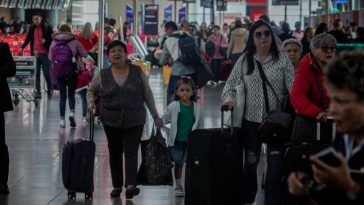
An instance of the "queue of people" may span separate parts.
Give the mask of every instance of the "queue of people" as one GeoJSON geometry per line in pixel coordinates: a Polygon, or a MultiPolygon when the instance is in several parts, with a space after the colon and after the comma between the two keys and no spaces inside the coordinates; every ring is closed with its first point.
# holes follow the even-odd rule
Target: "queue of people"
{"type": "MultiPolygon", "coordinates": [[[[223,106],[233,108],[236,95],[236,88],[240,83],[244,84],[244,104],[240,134],[244,140],[243,147],[245,158],[243,172],[244,180],[242,205],[255,203],[258,187],[257,167],[259,163],[262,144],[259,132],[262,123],[269,112],[282,109],[282,103],[288,95],[295,112],[295,125],[309,121],[323,123],[321,127],[322,137],[330,143],[329,131],[324,128],[330,117],[335,118],[338,134],[332,147],[340,153],[337,157],[340,163],[338,167],[331,166],[317,158],[311,156],[313,177],[309,179],[320,187],[313,190],[306,187],[306,180],[310,177],[307,173],[296,171],[289,174],[287,182],[289,192],[300,200],[304,197],[318,204],[338,203],[345,204],[360,204],[364,202],[362,191],[363,179],[363,146],[364,108],[363,101],[364,51],[345,53],[335,58],[337,37],[325,31],[312,37],[312,28],[307,27],[303,33],[299,32],[298,23],[295,33],[291,35],[286,23],[284,31],[279,37],[286,36],[280,48],[271,23],[263,18],[244,28],[240,19],[235,20],[235,30],[231,30],[231,35],[221,33],[219,25],[212,25],[210,34],[202,23],[200,33],[196,34],[197,27],[185,23],[181,32],[175,22],[167,22],[164,27],[167,36],[161,49],[159,63],[163,65],[170,63],[172,70],[167,90],[167,106],[161,118],[156,108],[153,94],[146,76],[139,67],[132,64],[127,58],[127,46],[121,41],[112,39],[107,43],[106,56],[110,64],[101,69],[93,78],[86,93],[87,99],[87,109],[92,112],[99,105],[101,110],[100,118],[107,138],[110,159],[109,159],[113,190],[110,197],[120,197],[124,186],[126,198],[131,199],[140,193],[137,183],[138,151],[147,114],[144,105],[145,103],[157,127],[171,123],[171,131],[166,140],[175,166],[175,196],[184,196],[182,172],[187,156],[188,135],[191,131],[202,127],[202,116],[197,99],[196,88],[194,84],[196,77],[194,66],[186,65],[181,59],[178,43],[180,36],[186,33],[195,39],[202,56],[206,50],[205,43],[212,42],[214,46],[214,53],[210,57],[211,69],[215,75],[214,83],[220,80],[221,63],[226,56],[231,60],[232,68],[222,93],[223,106]],[[100,97],[100,105],[96,103],[96,97],[100,97]],[[122,167],[125,155],[125,168],[122,167]]],[[[77,63],[87,63],[87,56],[95,52],[97,37],[91,34],[92,30],[87,23],[78,41],[68,25],[62,25],[54,36],[39,14],[33,14],[33,22],[22,49],[30,42],[32,54],[36,56],[39,65],[36,72],[38,80],[41,67],[47,83],[48,98],[52,96],[50,67],[55,68],[60,61],[53,52],[63,45],[69,48],[57,54],[70,55],[72,70],[66,76],[56,72],[56,79],[60,92],[60,127],[65,128],[65,104],[68,96],[70,111],[70,126],[75,128],[75,86],[78,74],[84,68],[77,63]]],[[[282,144],[268,144],[267,157],[267,170],[264,182],[264,205],[282,204],[285,196],[278,187],[282,187],[281,152],[282,144]]],[[[3,117],[0,121],[2,127],[2,135],[0,163],[5,171],[0,177],[0,194],[9,194],[7,179],[8,155],[3,117]]],[[[15,75],[14,63],[10,55],[1,55],[4,59],[0,61],[1,79],[15,75]]],[[[311,136],[312,130],[299,131],[295,128],[292,132],[291,142],[314,140],[317,136],[311,136]]],[[[2,113],[13,109],[6,100],[2,108],[2,113]]],[[[1,53],[8,53],[6,44],[0,44],[1,53]]],[[[36,97],[41,97],[40,85],[36,83],[36,97]]],[[[2,84],[5,90],[2,96],[8,96],[6,81],[2,84]]],[[[336,21],[335,33],[339,32],[339,25],[336,21]]]]}

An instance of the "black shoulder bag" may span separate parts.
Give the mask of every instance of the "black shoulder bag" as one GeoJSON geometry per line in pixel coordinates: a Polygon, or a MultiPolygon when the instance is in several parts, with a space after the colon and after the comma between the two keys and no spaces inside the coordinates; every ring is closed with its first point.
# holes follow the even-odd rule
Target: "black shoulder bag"
{"type": "Polygon", "coordinates": [[[273,87],[268,80],[263,70],[262,66],[260,62],[256,61],[258,68],[259,73],[262,80],[263,89],[265,106],[267,114],[260,126],[258,131],[262,142],[267,144],[280,145],[284,144],[288,142],[290,138],[290,129],[289,129],[292,118],[291,114],[284,112],[280,110],[270,110],[268,95],[267,90],[267,83],[273,92],[279,103],[282,105],[281,101],[278,96],[273,87]]]}

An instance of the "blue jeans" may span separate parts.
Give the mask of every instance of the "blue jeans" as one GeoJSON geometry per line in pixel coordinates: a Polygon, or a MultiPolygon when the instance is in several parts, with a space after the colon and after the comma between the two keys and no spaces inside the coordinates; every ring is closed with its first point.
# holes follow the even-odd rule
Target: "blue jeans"
{"type": "Polygon", "coordinates": [[[265,196],[264,205],[278,205],[282,204],[281,201],[281,191],[282,189],[281,184],[282,186],[281,175],[282,171],[281,169],[282,165],[280,152],[280,148],[278,147],[272,147],[268,145],[267,160],[267,171],[265,181],[265,192],[264,190],[265,196]]]}
{"type": "Polygon", "coordinates": [[[244,137],[244,141],[243,146],[245,158],[244,164],[243,177],[244,186],[243,187],[243,195],[244,203],[254,203],[255,199],[258,188],[257,173],[257,167],[259,163],[260,159],[260,155],[262,143],[259,139],[258,130],[260,123],[253,122],[243,119],[242,126],[242,134],[244,137]]]}
{"type": "Polygon", "coordinates": [[[43,74],[47,84],[47,91],[50,92],[52,91],[52,88],[50,74],[50,62],[48,58],[48,54],[37,54],[36,57],[37,64],[36,65],[36,92],[39,93],[40,93],[41,90],[40,85],[40,70],[42,67],[43,74]]]}
{"type": "Polygon", "coordinates": [[[87,92],[87,89],[84,89],[78,92],[79,96],[80,95],[82,102],[82,116],[85,117],[86,117],[87,113],[87,100],[86,96],[87,92]]]}
{"type": "MultiPolygon", "coordinates": [[[[175,94],[175,88],[177,83],[181,76],[170,75],[169,81],[167,89],[167,105],[168,105],[174,100],[175,94]]],[[[182,76],[189,76],[193,79],[195,78],[195,74],[187,74],[182,76]]]]}
{"type": "Polygon", "coordinates": [[[66,102],[68,96],[69,104],[70,111],[71,110],[75,111],[75,94],[76,86],[77,76],[75,73],[67,77],[57,78],[60,94],[60,102],[59,106],[60,112],[60,116],[63,117],[65,116],[66,102]]]}

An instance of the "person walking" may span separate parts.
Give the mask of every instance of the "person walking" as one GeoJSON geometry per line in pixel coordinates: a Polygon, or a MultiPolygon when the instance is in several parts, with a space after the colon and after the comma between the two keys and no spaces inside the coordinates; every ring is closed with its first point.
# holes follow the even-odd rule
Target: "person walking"
{"type": "MultiPolygon", "coordinates": [[[[223,106],[228,106],[230,110],[234,106],[235,90],[243,78],[245,90],[245,110],[241,125],[242,135],[245,141],[243,146],[245,157],[244,168],[243,173],[244,177],[243,198],[245,204],[252,204],[255,200],[258,188],[257,173],[257,166],[260,160],[261,148],[262,144],[259,137],[258,130],[264,118],[269,110],[266,102],[268,101],[270,110],[280,110],[281,106],[280,104],[283,100],[285,93],[291,90],[294,72],[294,69],[291,62],[287,56],[279,51],[273,33],[271,26],[264,20],[258,20],[251,26],[247,44],[243,53],[235,65],[227,81],[222,93],[223,106]],[[263,93],[264,85],[260,72],[264,72],[268,81],[271,86],[266,85],[267,101],[263,93]]],[[[265,204],[279,204],[280,189],[276,187],[281,184],[280,175],[279,153],[279,148],[268,145],[267,168],[267,173],[265,181],[265,204]]]]}
{"type": "Polygon", "coordinates": [[[231,60],[231,65],[234,66],[236,62],[239,58],[244,50],[248,39],[249,31],[244,28],[240,19],[240,18],[236,20],[235,21],[235,26],[232,30],[230,34],[230,40],[228,45],[227,54],[227,58],[231,60]]]}
{"type": "Polygon", "coordinates": [[[70,127],[76,127],[76,123],[74,115],[75,111],[75,94],[77,79],[77,74],[79,70],[77,66],[77,61],[79,57],[84,59],[82,60],[87,63],[87,52],[79,41],[77,41],[75,37],[71,32],[71,28],[67,24],[63,24],[59,29],[59,32],[54,35],[54,39],[51,45],[49,55],[48,57],[52,63],[52,71],[57,78],[57,82],[60,92],[59,110],[60,114],[60,127],[65,129],[65,118],[66,102],[68,98],[70,112],[69,115],[70,127]],[[64,61],[67,63],[61,64],[58,63],[64,61]],[[62,59],[65,57],[66,59],[62,59]]]}
{"type": "Polygon", "coordinates": [[[30,47],[31,55],[36,57],[37,60],[36,65],[36,85],[35,98],[41,98],[40,74],[42,68],[43,73],[47,86],[47,93],[48,97],[51,97],[53,93],[52,89],[50,73],[50,62],[48,58],[49,49],[52,41],[52,37],[53,31],[51,27],[47,24],[42,21],[42,17],[40,13],[34,13],[32,16],[33,25],[30,26],[29,31],[21,47],[20,52],[23,52],[23,50],[30,42],[30,47]]]}
{"type": "Polygon", "coordinates": [[[175,92],[174,101],[168,105],[162,117],[163,124],[158,124],[159,128],[160,127],[165,124],[171,123],[171,128],[167,140],[167,145],[170,151],[172,159],[175,165],[174,168],[174,173],[176,185],[175,190],[175,197],[184,197],[184,192],[182,178],[183,167],[186,162],[187,158],[187,148],[188,136],[191,131],[202,127],[202,118],[200,114],[200,107],[197,102],[197,94],[194,83],[191,77],[187,76],[182,76],[177,83],[175,88],[175,92]]]}
{"type": "MultiPolygon", "coordinates": [[[[9,168],[9,156],[8,147],[6,143],[5,136],[6,135],[5,130],[5,118],[4,113],[13,109],[12,101],[11,96],[6,78],[15,76],[16,70],[16,66],[14,61],[8,44],[1,42],[0,45],[0,94],[1,98],[0,103],[0,195],[9,195],[9,188],[7,182],[8,182],[9,168]]],[[[2,35],[0,32],[0,40],[2,39],[2,35]]]]}
{"type": "Polygon", "coordinates": [[[132,64],[127,60],[127,48],[125,44],[117,39],[109,43],[106,52],[112,65],[106,69],[102,69],[93,79],[87,92],[87,98],[90,111],[95,109],[95,96],[100,95],[100,119],[103,125],[108,142],[109,158],[113,189],[109,196],[114,197],[119,197],[122,191],[123,183],[126,189],[125,193],[126,199],[130,199],[139,194],[140,190],[136,187],[137,183],[138,151],[146,120],[146,112],[144,104],[146,104],[155,122],[161,124],[161,120],[156,109],[153,95],[146,76],[139,67],[132,64]],[[125,156],[125,171],[123,171],[123,153],[125,156]],[[125,184],[124,181],[124,172],[125,174],[125,184]]]}

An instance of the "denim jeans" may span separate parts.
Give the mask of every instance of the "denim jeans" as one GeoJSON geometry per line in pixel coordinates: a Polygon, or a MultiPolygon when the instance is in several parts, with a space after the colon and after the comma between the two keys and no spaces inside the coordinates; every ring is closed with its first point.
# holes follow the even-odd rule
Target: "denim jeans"
{"type": "Polygon", "coordinates": [[[42,67],[43,74],[47,84],[47,91],[50,92],[52,91],[52,88],[50,74],[50,62],[48,58],[48,54],[37,54],[36,57],[37,62],[36,67],[36,92],[39,93],[40,93],[41,90],[40,85],[40,70],[42,67]]]}
{"type": "Polygon", "coordinates": [[[245,203],[254,203],[255,199],[258,188],[257,173],[257,167],[259,163],[260,159],[260,155],[262,144],[259,138],[258,130],[260,123],[253,122],[243,119],[242,126],[242,133],[244,137],[244,141],[243,146],[245,158],[244,164],[243,179],[244,184],[243,189],[243,198],[245,203]]]}
{"type": "Polygon", "coordinates": [[[78,92],[79,96],[80,95],[82,103],[82,116],[85,117],[86,117],[87,113],[87,100],[86,96],[87,92],[87,89],[84,89],[78,92]]]}
{"type": "Polygon", "coordinates": [[[281,201],[281,191],[282,189],[281,184],[282,186],[281,175],[282,172],[281,167],[282,167],[281,162],[280,148],[278,147],[270,147],[268,144],[267,159],[267,171],[265,181],[265,190],[264,192],[265,196],[264,205],[278,205],[282,204],[281,201]]]}
{"type": "Polygon", "coordinates": [[[60,78],[60,77],[57,79],[60,93],[60,102],[59,106],[60,112],[60,116],[63,117],[65,116],[66,102],[68,96],[69,106],[70,110],[75,110],[75,94],[77,78],[77,76],[75,73],[67,77],[64,77],[60,78]]]}

